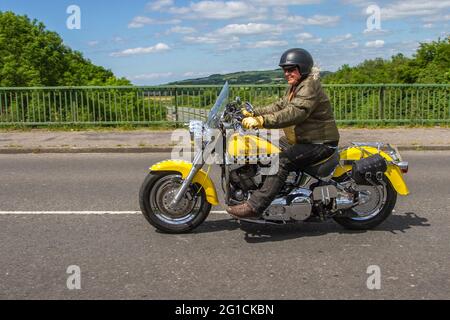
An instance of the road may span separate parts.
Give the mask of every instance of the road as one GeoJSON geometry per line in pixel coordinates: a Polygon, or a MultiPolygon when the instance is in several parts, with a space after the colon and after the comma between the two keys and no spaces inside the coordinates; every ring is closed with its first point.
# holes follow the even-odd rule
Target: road
{"type": "Polygon", "coordinates": [[[191,120],[206,120],[209,112],[209,109],[208,109],[181,107],[176,108],[171,106],[172,107],[167,107],[167,121],[171,121],[188,122],[191,120]]]}
{"type": "Polygon", "coordinates": [[[211,214],[207,221],[193,233],[181,235],[168,235],[155,231],[140,214],[101,215],[87,214],[4,214],[7,212],[30,211],[34,212],[51,211],[67,212],[82,211],[139,211],[138,192],[149,165],[170,156],[163,154],[60,154],[0,155],[0,212],[0,299],[392,299],[450,299],[450,293],[450,160],[450,151],[437,152],[403,152],[403,157],[410,162],[410,171],[406,177],[412,195],[399,198],[394,215],[375,230],[364,232],[347,231],[334,222],[277,226],[240,225],[222,213],[211,214]],[[81,289],[69,290],[67,268],[72,265],[79,266],[81,273],[81,289]],[[380,269],[380,289],[369,290],[366,282],[371,275],[372,265],[380,269]]]}

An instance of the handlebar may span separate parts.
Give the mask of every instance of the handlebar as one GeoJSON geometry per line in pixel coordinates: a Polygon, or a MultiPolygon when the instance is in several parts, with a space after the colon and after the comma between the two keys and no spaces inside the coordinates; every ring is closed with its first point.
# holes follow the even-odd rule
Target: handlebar
{"type": "Polygon", "coordinates": [[[254,112],[254,108],[253,105],[249,102],[245,102],[244,108],[249,112],[252,113],[254,112]]]}
{"type": "MultiPolygon", "coordinates": [[[[242,121],[244,118],[242,111],[243,108],[252,114],[254,111],[254,106],[249,102],[245,102],[243,106],[237,98],[236,101],[232,102],[227,106],[226,111],[228,114],[224,123],[228,123],[228,125],[225,125],[225,129],[232,128],[240,134],[244,135],[247,130],[242,127],[242,121]]],[[[255,128],[249,130],[259,130],[255,128]]]]}

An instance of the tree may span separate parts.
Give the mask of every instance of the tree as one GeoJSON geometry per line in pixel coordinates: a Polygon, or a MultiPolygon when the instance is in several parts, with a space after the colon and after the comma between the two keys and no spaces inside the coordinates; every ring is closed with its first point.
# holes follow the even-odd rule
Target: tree
{"type": "Polygon", "coordinates": [[[439,39],[430,43],[421,43],[415,54],[412,58],[408,58],[401,54],[394,56],[387,60],[379,58],[372,60],[367,60],[360,64],[354,67],[344,65],[335,73],[328,75],[324,78],[324,83],[347,84],[378,83],[450,83],[450,37],[443,40],[439,39]]]}
{"type": "Polygon", "coordinates": [[[100,66],[94,65],[79,52],[73,50],[64,44],[62,39],[57,33],[46,30],[44,24],[35,20],[31,21],[27,16],[20,16],[13,13],[13,12],[0,12],[0,86],[9,87],[52,86],[108,85],[130,85],[129,81],[124,78],[117,79],[112,72],[100,66]]]}

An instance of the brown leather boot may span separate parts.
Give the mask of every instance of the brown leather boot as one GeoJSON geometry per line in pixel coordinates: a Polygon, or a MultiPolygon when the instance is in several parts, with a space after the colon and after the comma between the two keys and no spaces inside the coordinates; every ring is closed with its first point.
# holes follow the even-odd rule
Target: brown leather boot
{"type": "Polygon", "coordinates": [[[247,218],[258,217],[259,215],[246,201],[245,203],[229,207],[226,210],[229,214],[239,218],[247,218]]]}

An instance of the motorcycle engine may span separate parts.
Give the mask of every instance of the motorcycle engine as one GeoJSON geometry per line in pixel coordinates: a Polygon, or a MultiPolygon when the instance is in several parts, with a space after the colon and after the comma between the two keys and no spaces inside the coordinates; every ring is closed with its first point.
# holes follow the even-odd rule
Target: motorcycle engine
{"type": "Polygon", "coordinates": [[[248,195],[248,191],[258,189],[259,184],[256,178],[258,174],[258,170],[257,165],[245,165],[230,172],[230,178],[231,188],[232,192],[231,195],[233,199],[239,202],[246,200],[248,195]]]}

